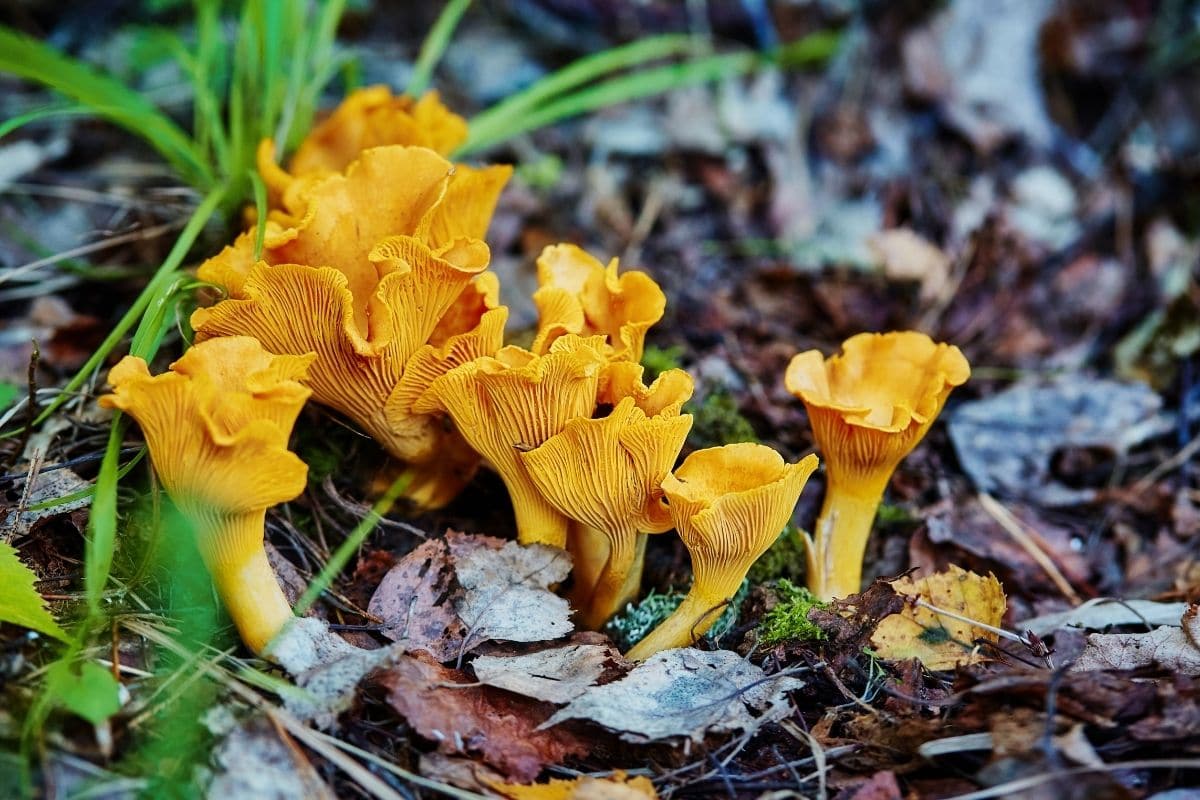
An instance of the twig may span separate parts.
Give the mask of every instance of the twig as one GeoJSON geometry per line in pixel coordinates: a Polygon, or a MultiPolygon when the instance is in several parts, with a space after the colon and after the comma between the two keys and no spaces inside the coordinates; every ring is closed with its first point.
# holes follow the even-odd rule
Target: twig
{"type": "Polygon", "coordinates": [[[1010,797],[1031,788],[1073,776],[1097,772],[1112,772],[1124,770],[1161,769],[1200,769],[1200,759],[1177,759],[1149,759],[1110,763],[1102,765],[1075,767],[1022,778],[973,792],[953,796],[947,800],[988,800],[999,797],[1010,797]]]}
{"type": "Polygon", "coordinates": [[[1015,515],[986,492],[981,492],[978,497],[982,507],[1030,556],[1043,570],[1063,595],[1076,605],[1081,603],[1082,599],[1049,556],[1039,547],[1024,525],[1015,515]]]}

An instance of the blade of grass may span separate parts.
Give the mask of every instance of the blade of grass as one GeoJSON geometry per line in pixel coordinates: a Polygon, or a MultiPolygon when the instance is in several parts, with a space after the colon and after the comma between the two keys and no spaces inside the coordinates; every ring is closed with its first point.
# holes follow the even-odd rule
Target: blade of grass
{"type": "Polygon", "coordinates": [[[470,4],[470,0],[449,0],[433,26],[426,36],[421,48],[406,90],[407,95],[418,97],[426,92],[431,81],[432,74],[448,46],[455,30],[470,4]]]}
{"type": "Polygon", "coordinates": [[[248,173],[253,191],[257,219],[253,257],[255,261],[260,260],[265,237],[265,232],[268,213],[267,201],[267,190],[264,182],[256,170],[249,170],[248,173]]]}
{"type": "Polygon", "coordinates": [[[198,152],[193,142],[174,122],[139,93],[42,43],[0,25],[0,70],[22,78],[40,83],[71,98],[147,141],[189,182],[202,188],[210,188],[215,182],[215,178],[202,154],[198,152]]]}
{"type": "Polygon", "coordinates": [[[93,501],[88,521],[88,535],[85,542],[85,590],[90,617],[100,615],[100,602],[110,574],[115,547],[117,520],[117,491],[120,448],[127,423],[120,412],[116,412],[113,421],[103,459],[96,479],[93,501]]]}
{"type": "Polygon", "coordinates": [[[0,139],[26,125],[60,117],[89,116],[94,116],[96,112],[85,105],[60,105],[38,108],[13,117],[0,124],[0,139]]]}
{"type": "Polygon", "coordinates": [[[496,129],[502,130],[512,121],[547,100],[597,79],[606,74],[632,68],[652,61],[683,55],[693,51],[697,43],[694,36],[674,34],[644,39],[581,58],[509,97],[470,119],[470,135],[459,152],[478,150],[475,140],[480,137],[494,138],[496,129]]]}
{"type": "Polygon", "coordinates": [[[329,560],[296,603],[294,609],[296,616],[302,616],[332,583],[364,540],[373,530],[411,483],[414,474],[407,472],[402,473],[373,506],[370,511],[351,532],[331,556],[329,560]]]}
{"type": "MultiPolygon", "coordinates": [[[[225,185],[213,190],[195,210],[162,265],[129,309],[88,360],[63,388],[60,394],[35,419],[34,424],[39,425],[47,419],[71,397],[107,358],[124,336],[137,324],[152,301],[156,299],[171,282],[174,275],[202,230],[212,217],[227,193],[225,185]]],[[[19,431],[5,433],[5,437],[16,435],[19,431]]]]}
{"type": "Polygon", "coordinates": [[[836,33],[821,32],[804,38],[769,55],[754,53],[736,53],[711,56],[677,64],[642,70],[606,80],[527,111],[516,117],[497,120],[482,129],[472,122],[470,139],[453,155],[458,158],[495,146],[519,134],[607,106],[660,94],[675,88],[709,82],[751,72],[767,64],[795,66],[823,60],[833,53],[840,39],[836,33]]]}

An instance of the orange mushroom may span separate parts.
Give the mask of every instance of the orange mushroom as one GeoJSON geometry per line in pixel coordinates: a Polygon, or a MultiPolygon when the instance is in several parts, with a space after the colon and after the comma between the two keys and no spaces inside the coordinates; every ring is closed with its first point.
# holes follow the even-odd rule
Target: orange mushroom
{"type": "Polygon", "coordinates": [[[223,602],[246,644],[258,654],[293,615],[266,557],[263,541],[266,508],[296,497],[304,489],[307,467],[287,449],[289,434],[310,391],[296,381],[303,378],[314,356],[271,355],[252,337],[233,337],[206,342],[190,349],[163,374],[151,377],[143,359],[127,356],[110,371],[108,379],[115,392],[100,398],[100,406],[122,410],[134,418],[143,430],[155,471],[174,503],[193,527],[199,550],[223,602]]]}
{"type": "Polygon", "coordinates": [[[639,586],[646,533],[660,533],[673,527],[660,486],[673,466],[693,421],[690,415],[678,415],[678,407],[651,417],[639,407],[634,396],[621,399],[607,416],[597,419],[580,418],[568,421],[562,431],[535,448],[519,455],[537,491],[565,516],[587,527],[575,545],[598,551],[592,532],[599,533],[604,542],[605,562],[594,578],[583,575],[584,591],[590,590],[581,608],[583,623],[596,629],[624,605],[639,586]]]}
{"type": "Polygon", "coordinates": [[[569,420],[590,417],[595,405],[600,374],[605,361],[601,337],[564,336],[543,356],[511,346],[501,349],[494,358],[480,358],[458,366],[438,377],[412,406],[416,413],[446,412],[467,442],[489,462],[505,483],[511,496],[521,544],[541,543],[562,548],[566,544],[567,518],[537,491],[520,457],[521,451],[536,448],[564,429],[569,420]]]}
{"type": "Polygon", "coordinates": [[[713,626],[738,589],[752,564],[774,543],[789,520],[797,500],[819,460],[812,454],[795,464],[787,464],[777,452],[763,444],[740,443],[693,452],[672,475],[668,475],[662,484],[676,528],[691,556],[694,578],[692,587],[677,610],[625,655],[632,660],[643,660],[664,649],[689,646],[713,626]]]}
{"type": "Polygon", "coordinates": [[[951,390],[967,381],[971,368],[957,347],[935,342],[922,333],[908,331],[882,334],[863,333],[844,341],[841,354],[826,359],[815,349],[794,356],[784,377],[787,390],[803,400],[827,471],[826,495],[814,536],[808,540],[808,587],[821,599],[846,596],[860,591],[862,562],[873,521],[887,484],[898,463],[915,448],[939,414],[951,390]]]}
{"type": "Polygon", "coordinates": [[[566,334],[589,335],[601,334],[608,337],[611,360],[627,360],[635,363],[641,360],[647,330],[662,318],[665,308],[665,294],[648,274],[638,271],[625,272],[618,277],[618,260],[614,258],[606,266],[577,246],[570,244],[559,244],[546,247],[537,261],[539,287],[533,297],[539,313],[538,330],[532,350],[543,354],[558,337],[566,334]]]}
{"type": "Polygon", "coordinates": [[[303,212],[291,217],[286,210],[273,213],[259,262],[252,261],[252,232],[200,267],[199,277],[227,286],[230,297],[214,306],[196,311],[192,319],[199,341],[218,336],[253,335],[275,353],[318,353],[309,381],[317,401],[345,414],[398,458],[417,465],[409,496],[425,505],[445,502],[472,476],[476,462],[435,417],[411,413],[411,405],[392,396],[424,390],[411,377],[401,390],[410,360],[430,342],[445,349],[441,357],[422,356],[418,373],[428,382],[430,368],[493,353],[501,346],[504,311],[497,307],[495,277],[485,272],[490,254],[482,240],[499,187],[462,183],[452,164],[423,148],[385,147],[367,151],[342,175],[331,175],[309,184],[287,202],[303,203],[303,212]]]}

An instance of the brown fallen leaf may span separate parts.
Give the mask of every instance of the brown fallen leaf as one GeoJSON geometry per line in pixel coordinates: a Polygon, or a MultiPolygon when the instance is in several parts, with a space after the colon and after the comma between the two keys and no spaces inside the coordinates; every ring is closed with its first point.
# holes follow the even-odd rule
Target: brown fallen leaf
{"type": "Polygon", "coordinates": [[[840,670],[848,661],[858,658],[869,641],[880,620],[903,609],[904,601],[886,580],[877,579],[861,593],[833,601],[830,608],[813,608],[808,615],[808,619],[822,629],[826,638],[820,643],[825,659],[835,671],[840,670]]]}
{"type": "Polygon", "coordinates": [[[552,780],[543,784],[520,785],[516,784],[492,784],[491,788],[510,800],[657,800],[658,795],[651,781],[643,776],[629,777],[621,770],[606,778],[583,776],[573,779],[552,780]]]}
{"type": "Polygon", "coordinates": [[[901,800],[903,796],[901,792],[894,773],[890,771],[881,771],[876,773],[863,783],[853,790],[853,794],[849,796],[849,800],[901,800]]]}
{"type": "Polygon", "coordinates": [[[546,765],[560,763],[568,757],[584,755],[593,748],[594,742],[584,741],[565,729],[543,731],[538,728],[551,714],[553,706],[486,686],[479,686],[464,672],[441,666],[422,653],[397,656],[395,664],[373,674],[371,682],[387,690],[387,702],[423,737],[435,742],[443,754],[477,756],[501,772],[506,779],[522,782],[532,781],[546,765]]]}
{"type": "MultiPolygon", "coordinates": [[[[997,640],[997,634],[952,616],[940,614],[927,607],[909,604],[899,613],[890,615],[881,621],[871,639],[872,645],[882,658],[897,660],[917,658],[930,670],[951,669],[959,664],[974,664],[982,659],[975,645],[977,639],[997,640]]],[[[999,581],[991,574],[985,577],[952,565],[948,571],[934,574],[916,581],[906,577],[891,582],[899,594],[993,627],[999,627],[1006,607],[1005,595],[999,581]]]]}
{"type": "Polygon", "coordinates": [[[924,304],[941,299],[946,292],[953,290],[948,286],[951,266],[951,259],[938,247],[908,228],[896,228],[875,233],[868,241],[869,248],[882,264],[885,276],[891,280],[916,282],[920,287],[920,299],[924,304]]]}
{"type": "Polygon", "coordinates": [[[368,604],[368,611],[386,623],[381,633],[393,641],[402,643],[406,650],[423,650],[442,662],[457,658],[462,649],[466,629],[454,609],[453,601],[460,598],[462,593],[455,582],[447,544],[444,539],[430,539],[405,556],[387,572],[368,604]]]}
{"type": "Polygon", "coordinates": [[[470,664],[479,682],[539,700],[560,704],[565,704],[587,691],[607,669],[624,660],[612,645],[573,644],[515,656],[479,656],[470,664]]]}

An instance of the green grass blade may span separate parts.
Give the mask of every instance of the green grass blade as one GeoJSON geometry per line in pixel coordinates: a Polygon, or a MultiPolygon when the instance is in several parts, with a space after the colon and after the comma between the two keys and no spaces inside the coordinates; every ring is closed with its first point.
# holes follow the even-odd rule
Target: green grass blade
{"type": "Polygon", "coordinates": [[[255,261],[260,259],[264,242],[268,210],[267,190],[264,182],[256,170],[249,170],[248,175],[252,186],[255,204],[257,220],[255,238],[254,253],[253,257],[255,261]]]}
{"type": "Polygon", "coordinates": [[[297,616],[303,615],[330,585],[365,539],[408,487],[413,477],[412,472],[403,472],[335,551],[327,563],[296,603],[294,610],[297,616]]]}
{"type": "Polygon", "coordinates": [[[821,32],[800,40],[769,55],[754,53],[721,54],[661,67],[640,70],[606,80],[563,97],[555,99],[515,117],[479,127],[472,122],[470,139],[453,155],[458,158],[495,146],[519,134],[551,124],[567,118],[628,101],[652,96],[680,87],[704,83],[751,72],[767,64],[778,64],[792,67],[817,62],[829,57],[835,50],[840,39],[836,33],[821,32]]]}
{"type": "Polygon", "coordinates": [[[613,72],[636,67],[649,62],[687,54],[697,47],[697,38],[686,35],[671,34],[641,40],[581,58],[478,114],[470,120],[470,136],[462,149],[467,150],[479,149],[474,145],[475,137],[492,138],[513,120],[548,100],[613,72]]]}
{"type": "Polygon", "coordinates": [[[451,0],[447,4],[424,40],[407,87],[406,93],[414,97],[420,97],[428,89],[434,70],[444,54],[457,26],[470,4],[470,0],[451,0]]]}
{"type": "Polygon", "coordinates": [[[88,520],[88,534],[85,545],[84,586],[90,615],[99,615],[103,592],[110,574],[115,548],[117,524],[117,492],[120,449],[126,423],[121,413],[116,411],[104,455],[95,483],[94,497],[88,520]]]}
{"type": "Polygon", "coordinates": [[[215,182],[212,171],[189,137],[168,117],[139,93],[46,45],[0,25],[0,70],[22,78],[40,83],[69,97],[146,140],[189,182],[202,188],[208,188],[215,182]]]}
{"type": "Polygon", "coordinates": [[[95,115],[94,111],[85,106],[72,104],[73,105],[59,105],[37,108],[11,118],[0,124],[0,139],[1,139],[26,125],[60,117],[89,116],[95,115]]]}
{"type": "MultiPolygon", "coordinates": [[[[61,392],[36,418],[34,424],[40,424],[46,420],[82,386],[142,317],[147,308],[172,282],[175,273],[202,230],[212,217],[223,200],[228,189],[223,186],[212,191],[197,208],[159,269],[129,309],[88,360],[63,388],[61,392]]],[[[5,435],[16,435],[16,431],[5,435]]]]}

